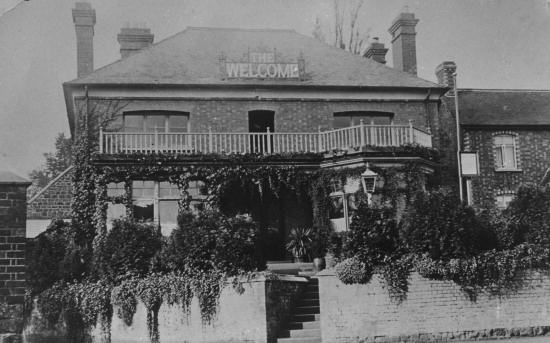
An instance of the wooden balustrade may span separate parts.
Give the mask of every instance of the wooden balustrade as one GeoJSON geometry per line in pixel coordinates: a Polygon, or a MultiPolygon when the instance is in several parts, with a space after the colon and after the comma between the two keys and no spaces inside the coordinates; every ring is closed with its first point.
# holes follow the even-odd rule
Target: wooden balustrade
{"type": "Polygon", "coordinates": [[[204,133],[129,132],[105,132],[100,129],[100,153],[109,154],[152,153],[179,153],[183,154],[204,153],[218,153],[222,154],[241,153],[260,153],[269,154],[292,153],[304,153],[309,152],[316,153],[368,146],[400,146],[408,144],[416,144],[427,147],[432,147],[431,134],[413,127],[412,124],[406,125],[360,125],[334,130],[314,132],[271,132],[215,133],[211,131],[204,133]]]}

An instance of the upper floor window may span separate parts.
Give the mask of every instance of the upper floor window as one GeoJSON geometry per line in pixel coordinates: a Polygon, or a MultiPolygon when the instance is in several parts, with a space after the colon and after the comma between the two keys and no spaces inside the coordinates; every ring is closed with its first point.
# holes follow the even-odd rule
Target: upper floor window
{"type": "Polygon", "coordinates": [[[506,194],[496,195],[496,206],[497,208],[502,210],[506,209],[515,196],[513,193],[510,193],[506,194]]]}
{"type": "Polygon", "coordinates": [[[361,121],[366,125],[390,125],[393,120],[393,113],[385,112],[359,111],[349,111],[347,112],[338,112],[334,113],[333,124],[333,129],[338,129],[353,126],[360,125],[361,121]]]}
{"type": "Polygon", "coordinates": [[[511,134],[502,134],[494,136],[495,163],[495,169],[517,169],[516,142],[516,136],[511,134]]]}
{"type": "Polygon", "coordinates": [[[189,118],[189,113],[187,112],[148,111],[140,111],[136,112],[126,112],[124,115],[124,120],[123,125],[125,131],[132,132],[188,132],[189,118]]]}

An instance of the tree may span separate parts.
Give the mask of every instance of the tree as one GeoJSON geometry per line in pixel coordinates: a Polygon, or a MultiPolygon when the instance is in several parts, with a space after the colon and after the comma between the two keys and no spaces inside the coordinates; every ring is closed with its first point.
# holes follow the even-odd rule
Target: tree
{"type": "Polygon", "coordinates": [[[32,184],[28,189],[28,196],[31,197],[37,193],[56,177],[68,168],[72,163],[72,140],[67,137],[66,138],[64,133],[58,133],[58,134],[55,140],[55,151],[53,152],[43,154],[46,161],[41,167],[33,170],[29,173],[29,177],[32,183],[32,184]]]}
{"type": "MultiPolygon", "coordinates": [[[[337,47],[355,54],[361,54],[365,47],[369,37],[370,28],[364,29],[360,24],[360,19],[361,9],[363,8],[364,0],[333,0],[334,17],[333,22],[334,28],[329,33],[333,38],[332,42],[328,42],[337,47]]],[[[326,42],[323,26],[328,27],[328,24],[322,25],[320,20],[317,16],[313,33],[313,37],[322,41],[326,42]]]]}

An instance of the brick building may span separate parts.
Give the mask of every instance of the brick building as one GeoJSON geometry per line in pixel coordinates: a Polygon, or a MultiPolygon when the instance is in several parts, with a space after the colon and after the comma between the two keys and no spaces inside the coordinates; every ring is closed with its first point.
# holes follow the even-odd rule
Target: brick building
{"type": "MultiPolygon", "coordinates": [[[[394,68],[385,66],[386,47],[375,39],[361,57],[289,30],[255,29],[190,28],[153,45],[154,35],[147,28],[123,28],[117,38],[120,44],[121,60],[93,71],[93,28],[96,21],[96,13],[88,3],[76,3],[73,14],[77,37],[78,78],[63,84],[69,124],[73,138],[78,136],[78,120],[97,111],[112,111],[110,119],[98,133],[98,153],[95,164],[107,167],[138,164],[132,156],[164,154],[189,157],[172,162],[181,165],[200,165],[202,160],[192,158],[198,154],[275,154],[288,157],[278,160],[280,165],[293,165],[311,169],[356,167],[370,165],[383,168],[418,160],[427,174],[442,167],[420,155],[381,152],[380,147],[400,147],[412,145],[440,149],[445,157],[441,163],[452,174],[455,148],[452,131],[453,117],[442,106],[441,98],[448,88],[416,77],[416,19],[412,13],[400,13],[391,25],[394,68]],[[314,153],[323,156],[318,160],[303,161],[296,153],[314,153]]],[[[166,235],[175,225],[178,190],[166,182],[135,179],[132,186],[133,213],[159,224],[166,235]]],[[[70,170],[30,202],[29,219],[34,221],[33,232],[38,233],[48,216],[67,218],[70,170]]],[[[336,214],[332,224],[338,229],[346,228],[349,215],[346,190],[342,190],[335,198],[336,214]]],[[[125,205],[112,203],[107,210],[109,219],[125,215],[125,205]]],[[[112,184],[108,190],[110,196],[123,195],[122,185],[112,184]]],[[[191,185],[191,191],[198,200],[202,196],[199,182],[191,185]]],[[[287,213],[291,218],[308,217],[298,213],[287,213]]],[[[283,225],[276,220],[269,225],[283,225]]]]}
{"type": "MultiPolygon", "coordinates": [[[[469,203],[479,208],[505,208],[521,184],[542,184],[548,182],[547,176],[550,165],[550,90],[466,89],[459,88],[457,92],[462,143],[462,151],[473,151],[478,153],[480,175],[468,178],[463,183],[469,203]]],[[[440,83],[453,87],[453,74],[457,68],[455,62],[444,62],[438,68],[436,73],[440,83]]],[[[444,106],[455,116],[454,92],[449,92],[443,99],[444,106]]]]}

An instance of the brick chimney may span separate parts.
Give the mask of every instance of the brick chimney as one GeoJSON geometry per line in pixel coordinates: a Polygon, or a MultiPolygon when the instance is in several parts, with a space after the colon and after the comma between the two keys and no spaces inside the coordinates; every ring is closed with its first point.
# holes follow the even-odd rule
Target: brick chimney
{"type": "Polygon", "coordinates": [[[87,2],[76,2],[75,6],[72,10],[73,21],[75,26],[77,45],[77,74],[79,78],[88,75],[94,70],[93,59],[93,46],[94,26],[96,22],[96,14],[94,9],[92,9],[91,4],[87,2]]]}
{"type": "Polygon", "coordinates": [[[456,73],[457,67],[456,63],[452,61],[445,61],[436,67],[435,73],[439,84],[450,87],[450,90],[445,94],[448,96],[454,96],[454,87],[455,83],[454,79],[453,74],[456,73]]]}
{"type": "Polygon", "coordinates": [[[406,8],[404,12],[399,14],[392,24],[388,31],[392,36],[393,67],[410,73],[416,76],[417,72],[416,45],[416,35],[415,28],[419,20],[415,18],[414,13],[409,13],[406,8]]]}
{"type": "Polygon", "coordinates": [[[135,27],[129,27],[129,24],[128,27],[122,28],[120,32],[117,37],[118,41],[120,44],[120,49],[121,57],[125,58],[149,46],[153,43],[154,37],[149,28],[135,27]]]}
{"type": "Polygon", "coordinates": [[[374,37],[372,41],[367,48],[363,56],[367,58],[371,59],[383,64],[386,64],[386,61],[385,56],[388,50],[389,49],[385,48],[384,44],[379,42],[379,38],[378,37],[374,37]]]}

